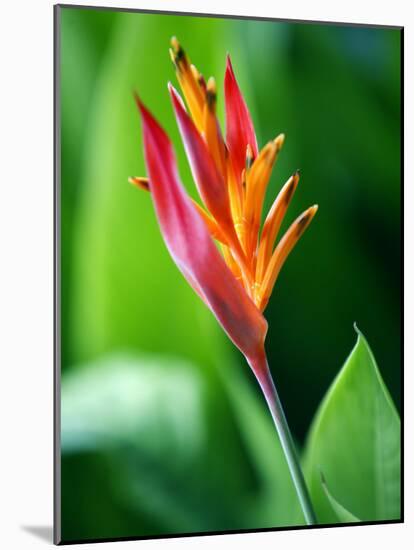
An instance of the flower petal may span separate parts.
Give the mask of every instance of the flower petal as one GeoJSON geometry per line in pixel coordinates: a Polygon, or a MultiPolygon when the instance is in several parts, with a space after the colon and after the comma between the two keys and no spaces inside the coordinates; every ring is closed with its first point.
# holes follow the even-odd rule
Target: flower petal
{"type": "Polygon", "coordinates": [[[274,245],[283,220],[299,181],[299,171],[297,170],[289,179],[278,194],[265,220],[261,234],[259,250],[257,255],[256,280],[261,285],[265,272],[266,268],[271,257],[274,245]]]}
{"type": "Polygon", "coordinates": [[[176,68],[176,75],[196,125],[200,132],[203,127],[203,115],[205,99],[205,84],[204,80],[195,67],[191,63],[188,57],[181,46],[176,37],[172,37],[171,42],[171,47],[170,52],[171,58],[176,68]]]}
{"type": "Polygon", "coordinates": [[[171,255],[182,273],[212,311],[223,328],[233,342],[247,358],[253,358],[262,352],[267,328],[267,323],[263,316],[231,273],[213,242],[204,222],[184,190],[178,176],[175,158],[171,144],[166,134],[146,108],[137,97],[137,102],[142,116],[145,157],[151,193],[162,234],[171,255]]]}
{"type": "Polygon", "coordinates": [[[246,248],[246,252],[248,256],[253,256],[257,246],[263,206],[267,187],[269,182],[273,167],[284,140],[284,135],[280,134],[275,140],[270,142],[261,150],[248,171],[246,177],[246,197],[244,209],[244,216],[246,228],[246,232],[249,237],[246,248]]]}
{"type": "Polygon", "coordinates": [[[226,159],[227,153],[224,141],[216,114],[216,106],[217,96],[215,80],[211,77],[208,81],[206,89],[206,99],[204,107],[204,122],[203,127],[205,140],[212,157],[222,176],[224,181],[226,180],[226,159]]]}
{"type": "Polygon", "coordinates": [[[230,56],[227,56],[227,63],[224,83],[225,95],[226,127],[226,143],[236,171],[237,176],[240,177],[246,162],[246,152],[248,144],[252,148],[255,158],[258,153],[258,149],[256,137],[253,124],[247,107],[237,83],[231,63],[230,56]]]}
{"type": "Polygon", "coordinates": [[[301,214],[291,225],[279,242],[274,251],[269,262],[262,282],[256,294],[256,301],[262,312],[267,305],[277,278],[282,267],[286,259],[311,222],[317,211],[319,205],[314,205],[301,214]]]}

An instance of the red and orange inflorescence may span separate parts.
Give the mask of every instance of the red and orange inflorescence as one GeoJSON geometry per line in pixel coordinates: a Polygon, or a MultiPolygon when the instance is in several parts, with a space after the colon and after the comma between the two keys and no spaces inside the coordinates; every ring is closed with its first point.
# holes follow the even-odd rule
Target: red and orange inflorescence
{"type": "Polygon", "coordinates": [[[148,177],[132,177],[129,182],[151,192],[163,236],[171,255],[189,282],[214,313],[230,337],[249,360],[263,347],[267,324],[262,314],[267,305],[279,273],[287,257],[312,220],[317,210],[316,205],[310,207],[292,223],[280,240],[276,242],[283,219],[299,181],[299,171],[294,172],[281,189],[263,223],[261,223],[265,195],[273,168],[284,142],[284,134],[280,134],[259,150],[252,120],[236,80],[231,61],[228,55],[224,83],[226,124],[226,135],[224,139],[216,114],[217,93],[215,80],[211,77],[207,82],[192,63],[175,37],[171,41],[170,53],[187,106],[171,84],[169,88],[173,106],[197,188],[203,205],[189,198],[179,181],[174,155],[168,137],[137,96],[136,99],[143,119],[144,145],[148,177]],[[206,234],[220,244],[222,259],[215,245],[211,246],[206,239],[206,234]]]}

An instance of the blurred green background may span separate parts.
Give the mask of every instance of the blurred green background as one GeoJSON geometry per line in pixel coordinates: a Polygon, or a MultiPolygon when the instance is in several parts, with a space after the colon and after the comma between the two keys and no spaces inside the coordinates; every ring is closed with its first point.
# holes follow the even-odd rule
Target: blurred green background
{"type": "Polygon", "coordinates": [[[401,295],[400,30],[134,13],[60,7],[61,169],[62,462],[62,532],[63,540],[273,527],[303,523],[289,478],[263,399],[247,366],[174,265],[162,241],[150,198],[126,183],[129,175],[145,175],[139,119],[131,92],[136,90],[170,135],[176,149],[181,177],[191,195],[196,195],[167,92],[167,80],[177,83],[168,52],[170,36],[177,36],[202,74],[217,77],[220,119],[224,122],[222,92],[226,52],[231,54],[236,75],[253,117],[260,146],[283,131],[287,139],[269,186],[267,206],[294,169],[301,168],[301,180],[287,216],[286,225],[310,204],[319,203],[318,216],[283,268],[265,315],[269,322],[267,347],[271,368],[294,435],[301,446],[316,408],[354,343],[353,321],[366,334],[397,407],[400,402],[401,295]]]}

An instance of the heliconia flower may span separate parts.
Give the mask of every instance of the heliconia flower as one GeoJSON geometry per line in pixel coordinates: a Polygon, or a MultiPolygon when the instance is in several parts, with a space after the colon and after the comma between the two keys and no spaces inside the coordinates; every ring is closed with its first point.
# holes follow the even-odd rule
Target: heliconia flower
{"type": "Polygon", "coordinates": [[[264,347],[267,325],[263,312],[267,305],[279,273],[287,257],[315,215],[318,206],[311,206],[295,220],[276,245],[276,241],[285,214],[299,181],[299,172],[295,171],[279,192],[261,228],[261,222],[264,199],[272,170],[284,141],[284,134],[279,135],[259,150],[252,120],[237,83],[229,56],[224,81],[226,125],[226,136],[224,140],[216,115],[216,85],[213,77],[206,81],[190,61],[177,40],[173,37],[170,52],[187,106],[172,85],[168,85],[175,114],[195,183],[202,201],[201,205],[191,199],[185,191],[178,174],[174,151],[166,133],[137,96],[136,100],[142,118],[144,150],[148,177],[133,177],[128,180],[141,189],[150,191],[163,238],[173,259],[191,286],[213,313],[229,337],[244,355],[260,384],[271,410],[292,475],[308,523],[314,523],[314,518],[300,468],[297,463],[293,444],[269,370],[264,347]]]}
{"type": "Polygon", "coordinates": [[[246,357],[252,367],[263,361],[264,346],[267,324],[262,313],[268,302],[283,263],[309,224],[317,210],[317,206],[312,206],[296,219],[276,246],[279,229],[299,180],[298,170],[290,177],[277,196],[260,231],[263,203],[271,172],[284,141],[283,133],[268,143],[259,152],[252,120],[237,83],[229,56],[224,81],[226,121],[226,140],[222,135],[216,115],[216,86],[213,77],[206,83],[203,77],[191,63],[175,37],[170,52],[189,112],[177,91],[169,84],[171,99],[192,172],[203,206],[188,198],[179,179],[171,143],[162,128],[136,96],[137,103],[142,116],[146,164],[149,178],[129,178],[132,183],[151,192],[161,231],[170,253],[185,277],[215,315],[231,339],[246,357]],[[212,239],[219,243],[221,254],[212,239]]]}

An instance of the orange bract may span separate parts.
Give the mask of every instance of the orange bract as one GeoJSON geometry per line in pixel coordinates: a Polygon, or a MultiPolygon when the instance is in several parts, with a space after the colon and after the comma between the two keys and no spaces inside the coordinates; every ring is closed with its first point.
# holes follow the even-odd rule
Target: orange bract
{"type": "MultiPolygon", "coordinates": [[[[258,151],[254,128],[246,105],[237,84],[231,64],[228,57],[225,81],[226,121],[227,134],[224,140],[216,115],[217,94],[215,81],[212,77],[207,82],[190,61],[175,36],[171,41],[170,53],[194,126],[190,126],[177,93],[170,87],[177,119],[188,139],[198,141],[201,137],[207,152],[215,167],[214,172],[215,185],[222,185],[226,195],[220,194],[220,206],[215,207],[213,193],[203,196],[206,207],[195,204],[211,235],[220,245],[226,263],[236,279],[240,281],[249,296],[261,312],[265,309],[283,263],[311,221],[317,210],[316,205],[308,209],[294,222],[276,246],[276,240],[281,224],[299,180],[299,171],[295,172],[282,188],[266,218],[261,232],[261,219],[265,195],[274,164],[283,145],[285,137],[282,133],[258,151]]],[[[191,164],[196,166],[195,180],[205,175],[202,171],[204,166],[200,159],[205,156],[199,144],[192,152],[191,164]]],[[[131,183],[148,190],[148,181],[144,178],[130,178],[131,183]]],[[[208,189],[205,180],[203,185],[196,181],[202,193],[208,189]]]]}

